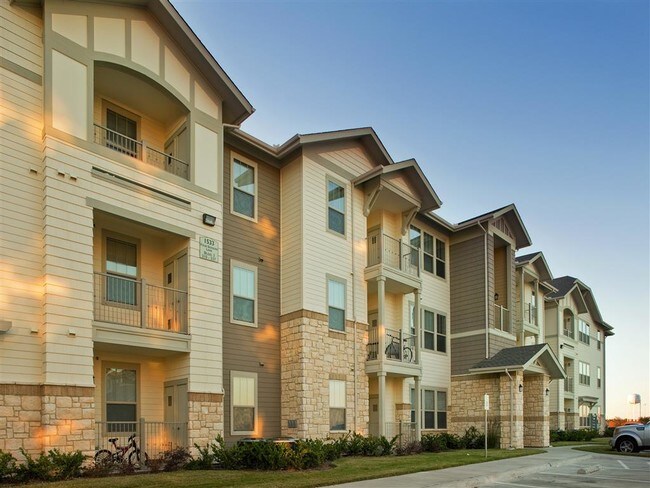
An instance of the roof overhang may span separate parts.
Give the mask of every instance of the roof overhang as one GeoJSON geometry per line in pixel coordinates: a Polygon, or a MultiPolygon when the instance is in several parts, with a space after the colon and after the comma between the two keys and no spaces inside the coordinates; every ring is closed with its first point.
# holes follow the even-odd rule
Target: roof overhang
{"type": "MultiPolygon", "coordinates": [[[[516,261],[516,267],[519,268],[523,267],[527,265],[531,265],[535,268],[536,272],[539,277],[540,281],[549,281],[553,279],[551,271],[549,266],[542,252],[538,252],[529,256],[526,260],[520,261],[516,261]]],[[[551,285],[547,285],[550,286],[554,289],[551,285]]]]}
{"type": "Polygon", "coordinates": [[[588,405],[592,407],[597,404],[601,400],[597,397],[591,396],[579,396],[578,399],[578,403],[580,404],[584,404],[588,405]]]}
{"type": "Polygon", "coordinates": [[[532,240],[527,230],[524,225],[520,215],[515,205],[511,204],[501,208],[462,222],[456,225],[456,230],[462,230],[503,217],[504,218],[515,235],[515,240],[516,248],[519,249],[532,245],[532,240]]]}
{"type": "Polygon", "coordinates": [[[543,368],[543,372],[549,375],[550,379],[566,379],[566,374],[557,357],[547,343],[540,350],[524,362],[519,364],[501,365],[493,367],[477,367],[469,369],[469,373],[480,374],[486,374],[503,373],[515,371],[533,372],[537,373],[542,372],[537,365],[540,364],[543,368]]]}

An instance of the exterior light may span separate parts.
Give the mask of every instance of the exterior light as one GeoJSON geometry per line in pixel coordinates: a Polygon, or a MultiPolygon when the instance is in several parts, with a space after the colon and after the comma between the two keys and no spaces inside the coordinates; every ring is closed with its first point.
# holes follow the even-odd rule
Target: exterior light
{"type": "Polygon", "coordinates": [[[0,334],[3,334],[8,332],[12,327],[12,322],[7,320],[0,320],[0,334]]]}
{"type": "Polygon", "coordinates": [[[206,225],[214,227],[216,223],[216,217],[212,215],[204,213],[202,219],[203,223],[206,225]]]}
{"type": "Polygon", "coordinates": [[[545,391],[545,396],[549,396],[550,389],[548,388],[546,388],[545,391]]]}
{"type": "Polygon", "coordinates": [[[518,388],[520,393],[523,392],[523,384],[519,384],[519,387],[518,388]]]}
{"type": "Polygon", "coordinates": [[[499,300],[499,295],[500,294],[496,293],[494,295],[494,300],[495,302],[499,300]]]}

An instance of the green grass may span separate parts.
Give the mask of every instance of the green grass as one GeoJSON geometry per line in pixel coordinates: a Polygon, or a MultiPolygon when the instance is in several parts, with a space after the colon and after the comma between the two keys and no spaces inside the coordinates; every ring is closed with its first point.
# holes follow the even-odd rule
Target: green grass
{"type": "Polygon", "coordinates": [[[325,469],[301,471],[227,471],[223,470],[205,471],[188,471],[103,478],[83,478],[65,482],[30,484],[30,488],[100,488],[192,487],[196,488],[247,487],[292,488],[315,487],[361,480],[379,478],[432,470],[541,453],[545,451],[538,449],[510,450],[489,450],[487,460],[483,450],[462,450],[439,453],[425,453],[417,455],[399,457],[395,456],[379,457],[350,457],[341,459],[335,462],[333,467],[325,469]]]}
{"type": "Polygon", "coordinates": [[[607,443],[599,443],[597,444],[589,445],[585,445],[581,447],[576,447],[573,449],[577,450],[601,454],[617,455],[621,456],[644,457],[650,458],[650,451],[646,451],[637,453],[621,453],[611,448],[611,446],[607,443]]]}
{"type": "Polygon", "coordinates": [[[590,441],[557,441],[551,443],[552,447],[577,446],[590,445],[609,445],[610,438],[595,438],[590,441]]]}

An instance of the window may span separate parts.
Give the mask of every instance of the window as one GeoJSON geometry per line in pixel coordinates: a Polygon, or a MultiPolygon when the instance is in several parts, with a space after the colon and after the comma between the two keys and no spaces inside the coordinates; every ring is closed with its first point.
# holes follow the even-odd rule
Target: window
{"type": "Polygon", "coordinates": [[[590,344],[590,327],[587,323],[580,319],[578,319],[578,329],[579,333],[578,336],[578,340],[588,345],[590,344]]]}
{"type": "Polygon", "coordinates": [[[419,267],[419,251],[421,247],[421,231],[416,227],[410,225],[409,234],[409,243],[411,247],[410,254],[410,262],[412,266],[419,267]]]}
{"type": "Polygon", "coordinates": [[[232,212],[251,219],[256,219],[256,186],[255,167],[249,164],[244,163],[234,158],[232,170],[232,212]]]}
{"type": "Polygon", "coordinates": [[[255,304],[256,298],[256,271],[254,267],[247,266],[240,264],[232,264],[232,288],[231,321],[246,324],[256,324],[256,308],[255,304]]]}
{"type": "Polygon", "coordinates": [[[328,279],[328,288],[327,292],[328,298],[328,317],[329,329],[340,331],[345,331],[345,320],[346,312],[345,308],[346,298],[346,287],[344,282],[334,279],[328,279]]]}
{"type": "Polygon", "coordinates": [[[134,430],[137,417],[137,372],[135,368],[110,367],[106,367],[104,371],[105,373],[104,380],[106,415],[106,421],[113,424],[108,425],[108,432],[126,432],[134,430]]]}
{"type": "Polygon", "coordinates": [[[434,237],[425,232],[423,235],[423,269],[430,273],[434,273],[434,263],[435,259],[434,250],[434,237]]]}
{"type": "Polygon", "coordinates": [[[108,237],[106,241],[106,286],[105,295],[106,293],[106,301],[116,303],[133,306],[137,305],[137,300],[138,292],[137,287],[138,283],[136,280],[138,272],[137,263],[137,245],[133,243],[127,242],[108,237]]]}
{"type": "Polygon", "coordinates": [[[436,275],[441,278],[446,278],[446,251],[445,242],[436,238],[436,275]]]}
{"type": "Polygon", "coordinates": [[[583,385],[589,386],[590,384],[590,365],[587,363],[583,363],[581,360],[579,363],[579,383],[583,385]]]}
{"type": "MultiPolygon", "coordinates": [[[[445,242],[434,237],[426,232],[422,232],[423,269],[428,272],[436,275],[441,278],[445,278],[446,274],[446,255],[445,242]]],[[[420,230],[411,226],[410,242],[413,247],[420,248],[420,230]]]]}
{"type": "Polygon", "coordinates": [[[589,415],[590,409],[588,405],[580,405],[579,409],[579,413],[580,427],[589,427],[590,423],[589,422],[589,415]]]}
{"type": "Polygon", "coordinates": [[[329,393],[330,431],[346,431],[346,385],[345,381],[339,380],[329,380],[329,393]]]}
{"type": "MultiPolygon", "coordinates": [[[[446,407],[447,393],[444,391],[424,389],[422,392],[423,396],[423,416],[422,429],[447,429],[447,411],[446,407]]],[[[416,415],[412,414],[412,419],[414,419],[416,415]]],[[[413,399],[413,393],[411,397],[413,399]]]]}
{"type": "Polygon", "coordinates": [[[415,325],[414,321],[415,317],[415,309],[414,304],[413,302],[409,302],[408,306],[409,310],[409,324],[410,332],[412,336],[415,336],[416,331],[415,330],[415,325]]]}
{"type": "Polygon", "coordinates": [[[602,340],[602,332],[603,331],[599,330],[597,332],[597,350],[601,350],[602,340]]]}
{"type": "Polygon", "coordinates": [[[233,371],[231,374],[231,389],[232,405],[231,420],[232,418],[231,429],[233,434],[253,434],[256,428],[257,406],[257,373],[237,372],[233,371]]]}
{"type": "Polygon", "coordinates": [[[446,353],[446,334],[446,316],[441,314],[432,312],[428,310],[424,310],[423,342],[422,346],[424,349],[446,353]]]}
{"type": "Polygon", "coordinates": [[[597,387],[600,388],[601,388],[601,369],[598,365],[597,370],[597,387]]]}
{"type": "Polygon", "coordinates": [[[327,184],[328,212],[328,229],[341,235],[345,235],[345,209],[346,205],[345,198],[345,191],[344,187],[328,179],[327,184]]]}
{"type": "Polygon", "coordinates": [[[137,127],[137,123],[133,120],[112,110],[107,109],[106,114],[106,126],[108,130],[106,133],[106,146],[117,151],[133,157],[138,157],[137,127]]]}

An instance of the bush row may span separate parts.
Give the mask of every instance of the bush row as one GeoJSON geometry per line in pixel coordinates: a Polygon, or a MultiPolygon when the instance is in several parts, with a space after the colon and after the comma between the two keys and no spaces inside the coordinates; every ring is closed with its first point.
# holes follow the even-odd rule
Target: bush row
{"type": "Polygon", "coordinates": [[[550,430],[550,442],[573,441],[589,441],[594,438],[599,436],[598,430],[586,429],[574,429],[572,430],[550,430]]]}

